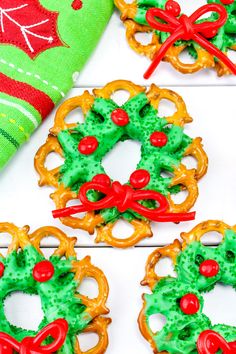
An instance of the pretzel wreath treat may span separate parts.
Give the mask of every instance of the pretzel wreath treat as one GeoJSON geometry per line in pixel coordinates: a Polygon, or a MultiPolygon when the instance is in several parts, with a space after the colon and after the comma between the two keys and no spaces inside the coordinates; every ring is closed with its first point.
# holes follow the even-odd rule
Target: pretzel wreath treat
{"type": "MultiPolygon", "coordinates": [[[[150,287],[152,293],[143,295],[143,308],[139,317],[139,324],[141,332],[151,345],[154,353],[187,354],[193,353],[206,354],[213,354],[217,353],[236,354],[236,327],[223,324],[213,325],[210,320],[204,313],[204,300],[202,294],[210,291],[219,283],[236,288],[236,227],[231,227],[220,221],[209,220],[198,225],[188,233],[181,233],[182,243],[176,240],[171,245],[155,250],[148,259],[146,267],[146,275],[142,284],[150,287]],[[176,273],[176,277],[167,276],[161,277],[156,274],[155,267],[161,259],[166,257],[172,260],[176,273]],[[217,247],[204,246],[201,242],[202,236],[214,230],[223,236],[222,241],[217,247]],[[161,313],[166,319],[165,325],[159,332],[153,333],[150,323],[150,316],[161,313]]],[[[212,236],[209,233],[208,241],[212,236]]]]}
{"type": "Polygon", "coordinates": [[[0,233],[8,233],[13,237],[6,256],[0,255],[0,299],[1,303],[0,324],[0,353],[11,354],[15,353],[26,354],[42,353],[47,354],[55,353],[64,354],[101,354],[105,353],[108,343],[107,327],[111,319],[100,316],[109,312],[105,306],[109,291],[107,281],[102,271],[90,264],[90,257],[85,257],[82,261],[77,260],[74,245],[77,238],[69,238],[61,231],[54,227],[43,227],[30,234],[28,226],[21,228],[9,223],[0,223],[0,233]],[[33,295],[39,295],[44,316],[37,331],[28,330],[14,326],[8,322],[4,312],[4,302],[7,297],[18,291],[33,295]],[[98,298],[91,299],[79,293],[79,287],[86,277],[95,279],[98,285],[98,298]],[[98,334],[99,342],[95,347],[85,352],[80,349],[78,334],[92,332],[98,334]],[[42,239],[49,236],[53,236],[59,240],[59,246],[49,259],[45,258],[40,247],[42,239]]]}
{"type": "Polygon", "coordinates": [[[193,73],[205,68],[214,68],[220,76],[231,73],[236,74],[236,65],[228,58],[227,53],[231,50],[236,50],[236,0],[207,0],[205,5],[201,7],[190,16],[181,13],[181,8],[177,1],[169,0],[136,0],[131,3],[127,3],[126,0],[115,0],[115,4],[121,12],[121,18],[127,30],[126,34],[129,45],[137,52],[150,58],[153,62],[143,77],[148,79],[162,60],[170,62],[175,69],[183,73],[193,73]],[[138,41],[137,37],[137,33],[152,33],[152,39],[150,43],[145,45],[138,41]],[[180,55],[186,49],[194,59],[194,63],[184,63],[181,59],[180,55]]]}
{"type": "Polygon", "coordinates": [[[54,217],[59,217],[63,224],[71,227],[87,230],[91,235],[97,228],[97,235],[96,242],[105,242],[116,247],[128,247],[134,245],[143,238],[152,236],[150,221],[163,222],[177,222],[190,220],[194,218],[195,214],[186,212],[194,205],[198,195],[197,181],[207,172],[207,157],[202,147],[201,138],[192,139],[184,133],[184,125],[193,121],[188,114],[182,98],[175,93],[152,85],[149,91],[128,81],[115,81],[100,89],[95,89],[92,95],[86,91],[83,95],[68,100],[59,109],[56,115],[55,124],[46,142],[38,151],[35,158],[35,166],[40,176],[39,186],[48,185],[55,187],[56,191],[51,196],[58,210],[53,212],[54,217]],[[122,185],[117,181],[112,181],[106,174],[101,162],[106,155],[117,143],[128,139],[139,141],[141,145],[141,158],[137,166],[137,170],[132,173],[127,184],[122,185]],[[129,238],[120,239],[113,236],[113,227],[120,218],[127,220],[134,227],[134,232],[129,238]],[[158,116],[158,107],[162,99],[167,99],[175,104],[176,112],[170,117],[162,118],[158,116]],[[61,167],[51,170],[46,167],[46,158],[51,152],[55,152],[64,157],[65,161],[61,167]],[[76,108],[82,108],[85,120],[83,124],[67,124],[65,120],[68,114],[76,108]],[[128,91],[130,96],[127,102],[120,107],[112,100],[112,94],[120,89],[128,91]],[[172,198],[173,194],[178,193],[182,188],[188,191],[186,199],[181,204],[176,204],[172,198]],[[197,169],[187,169],[181,160],[187,156],[193,156],[197,162],[197,169]],[[66,208],[67,203],[74,199],[80,199],[81,205],[66,208]],[[80,217],[80,212],[86,212],[85,217],[80,217]],[[72,217],[76,213],[79,217],[72,217]]]}

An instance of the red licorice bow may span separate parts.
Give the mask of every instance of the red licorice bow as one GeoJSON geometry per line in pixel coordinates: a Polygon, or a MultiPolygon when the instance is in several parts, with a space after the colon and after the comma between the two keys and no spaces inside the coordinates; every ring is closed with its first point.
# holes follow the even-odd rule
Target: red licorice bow
{"type": "Polygon", "coordinates": [[[12,337],[4,332],[0,332],[0,354],[12,354],[15,352],[22,354],[50,354],[54,353],[61,348],[65,341],[68,330],[68,324],[66,320],[62,319],[58,319],[47,326],[36,335],[36,337],[27,337],[23,339],[21,343],[17,341],[12,337]],[[51,344],[45,345],[41,345],[45,339],[50,336],[55,340],[51,344]]]}
{"type": "Polygon", "coordinates": [[[211,330],[206,330],[201,333],[198,339],[197,344],[198,353],[201,354],[214,354],[221,350],[223,354],[236,354],[236,342],[233,342],[229,343],[218,333],[211,330]]]}
{"type": "Polygon", "coordinates": [[[169,205],[166,197],[156,191],[148,190],[136,190],[127,185],[121,185],[120,182],[116,181],[112,183],[107,183],[97,182],[96,177],[93,180],[82,185],[80,189],[79,196],[82,205],[68,207],[63,209],[53,210],[53,218],[66,217],[78,213],[98,210],[115,207],[121,212],[125,212],[126,210],[131,209],[141,215],[150,220],[160,222],[176,222],[193,220],[195,217],[195,212],[189,213],[167,213],[169,205]],[[89,190],[94,190],[105,195],[105,197],[96,202],[88,201],[87,194],[89,190]],[[151,200],[155,201],[160,205],[154,209],[150,209],[137,202],[141,200],[151,200]]]}
{"type": "Polygon", "coordinates": [[[225,7],[219,4],[208,4],[201,7],[190,16],[183,14],[179,17],[181,9],[177,2],[169,0],[166,5],[165,11],[159,8],[152,8],[147,11],[146,19],[150,26],[156,30],[167,32],[171,34],[169,38],[165,41],[158,52],[149,68],[144,75],[144,79],[148,79],[152,74],[163,58],[170,47],[178,40],[192,40],[196,42],[206,50],[220,60],[236,75],[236,65],[221,51],[209,41],[207,39],[215,36],[220,28],[226,23],[228,15],[225,7]],[[201,23],[196,23],[201,17],[210,12],[215,12],[220,16],[215,22],[205,21],[201,23]],[[158,19],[163,21],[159,23],[158,19]]]}

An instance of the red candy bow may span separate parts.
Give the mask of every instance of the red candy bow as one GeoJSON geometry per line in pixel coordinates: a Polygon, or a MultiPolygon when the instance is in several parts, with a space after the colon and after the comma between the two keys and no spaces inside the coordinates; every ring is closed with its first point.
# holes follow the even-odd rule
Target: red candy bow
{"type": "Polygon", "coordinates": [[[228,343],[226,341],[220,334],[211,330],[206,330],[200,334],[197,344],[198,353],[201,354],[214,354],[218,352],[220,350],[225,354],[236,354],[236,342],[228,343]]]}
{"type": "Polygon", "coordinates": [[[0,354],[13,354],[13,351],[22,354],[50,354],[54,353],[61,348],[65,341],[68,330],[68,324],[66,320],[62,319],[58,319],[52,323],[47,326],[36,335],[36,337],[27,337],[23,339],[21,343],[17,341],[9,335],[3,332],[0,332],[0,354]],[[51,344],[45,345],[41,345],[45,339],[50,336],[55,340],[51,344]]]}
{"type": "Polygon", "coordinates": [[[144,75],[144,79],[148,79],[152,74],[163,58],[170,47],[178,40],[192,40],[198,43],[198,44],[220,60],[236,75],[236,66],[228,57],[209,41],[206,39],[214,37],[219,29],[226,23],[228,16],[225,7],[219,4],[209,4],[201,7],[190,16],[184,14],[179,17],[181,9],[177,2],[170,0],[166,4],[165,10],[158,8],[152,8],[147,11],[146,19],[150,26],[156,30],[167,32],[171,34],[169,38],[164,42],[154,59],[151,65],[144,75]],[[210,12],[218,13],[219,18],[213,22],[209,21],[205,21],[201,23],[196,23],[201,17],[210,12]],[[157,18],[161,20],[163,22],[158,22],[157,18]]]}
{"type": "Polygon", "coordinates": [[[70,216],[77,213],[92,211],[115,207],[121,212],[125,212],[126,210],[131,209],[135,212],[153,221],[164,222],[176,222],[193,220],[195,217],[195,212],[189,213],[167,213],[169,205],[166,197],[156,191],[148,190],[136,190],[127,185],[122,185],[117,181],[112,183],[107,175],[96,175],[93,180],[82,185],[80,189],[79,196],[82,205],[69,207],[53,211],[53,216],[54,218],[70,216]],[[88,200],[87,195],[89,190],[94,190],[105,195],[105,197],[95,203],[88,200]],[[137,202],[141,200],[152,200],[158,202],[159,206],[154,209],[150,209],[137,202]]]}

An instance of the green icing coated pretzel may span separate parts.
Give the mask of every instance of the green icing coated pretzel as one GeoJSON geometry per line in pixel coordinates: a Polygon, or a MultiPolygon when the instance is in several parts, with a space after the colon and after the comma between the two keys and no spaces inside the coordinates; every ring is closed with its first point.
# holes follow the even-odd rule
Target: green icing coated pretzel
{"type": "MultiPolygon", "coordinates": [[[[176,354],[197,353],[196,344],[200,333],[209,329],[217,332],[229,342],[236,341],[236,327],[232,327],[224,324],[212,325],[210,320],[204,313],[204,302],[202,294],[213,289],[215,285],[219,282],[236,288],[236,232],[230,228],[224,231],[224,236],[222,241],[217,248],[204,246],[201,242],[197,240],[188,242],[186,248],[178,250],[174,256],[169,248],[169,255],[175,263],[176,278],[168,276],[163,278],[160,278],[152,288],[152,295],[144,295],[144,306],[142,314],[143,317],[140,316],[140,327],[144,336],[151,341],[155,352],[165,351],[171,354],[176,354]],[[180,307],[180,300],[187,294],[193,294],[197,296],[200,304],[200,309],[194,314],[185,314],[180,307]],[[217,275],[210,277],[206,277],[200,273],[200,265],[206,260],[213,260],[217,262],[219,266],[219,271],[217,275]],[[149,326],[149,317],[158,313],[166,317],[166,323],[160,332],[154,334],[149,326]]],[[[144,284],[151,284],[148,273],[144,284]]],[[[162,254],[163,257],[168,256],[167,246],[162,254]]],[[[198,227],[204,230],[205,224],[198,227]]],[[[194,229],[191,234],[198,233],[194,229]]],[[[204,233],[210,231],[208,228],[204,233]]]]}
{"type": "MultiPolygon", "coordinates": [[[[55,228],[42,228],[35,232],[32,236],[37,233],[42,235],[51,231],[55,232],[55,237],[59,234],[68,249],[66,258],[62,260],[62,254],[59,249],[49,258],[49,262],[53,265],[54,273],[52,277],[46,281],[39,281],[34,277],[33,272],[35,265],[45,260],[44,256],[34,245],[34,240],[28,239],[28,227],[15,231],[16,227],[11,224],[0,224],[0,232],[14,230],[12,234],[17,233],[17,242],[19,242],[21,249],[17,250],[16,247],[9,251],[6,257],[0,256],[0,260],[1,270],[4,264],[4,271],[0,278],[0,315],[1,331],[6,333],[20,342],[27,337],[32,337],[36,336],[38,332],[51,323],[58,319],[63,318],[68,322],[69,328],[65,343],[57,354],[63,354],[82,353],[78,347],[77,335],[85,330],[95,317],[108,311],[97,307],[95,316],[83,302],[78,290],[81,281],[84,277],[83,271],[88,266],[93,277],[93,268],[99,273],[100,271],[91,265],[88,257],[81,261],[77,261],[73,248],[75,240],[67,238],[67,236],[55,228]],[[8,296],[17,291],[32,295],[39,295],[44,316],[39,326],[37,331],[23,329],[10,324],[7,319],[4,312],[4,301],[8,296]],[[69,252],[72,256],[67,256],[69,252]]],[[[103,296],[103,303],[107,296],[107,284],[105,284],[103,296]]]]}
{"type": "Polygon", "coordinates": [[[32,275],[32,270],[35,264],[45,259],[37,251],[32,245],[26,247],[18,253],[14,251],[8,255],[6,259],[0,259],[5,266],[4,276],[0,281],[0,287],[1,309],[0,313],[1,331],[9,334],[21,342],[26,336],[34,336],[43,328],[48,324],[59,318],[65,318],[70,325],[70,332],[67,336],[66,342],[59,353],[73,353],[73,349],[75,344],[75,336],[85,328],[91,320],[84,311],[85,307],[79,298],[75,298],[74,295],[78,286],[77,282],[73,280],[74,275],[70,272],[72,268],[71,260],[61,260],[56,256],[49,257],[55,269],[55,274],[53,278],[46,283],[36,282],[32,275]],[[32,294],[40,296],[44,318],[35,332],[14,327],[6,320],[3,307],[3,302],[7,295],[16,291],[21,291],[25,293],[32,294]]]}
{"type": "MultiPolygon", "coordinates": [[[[60,182],[74,190],[78,191],[81,185],[91,180],[96,175],[105,173],[102,163],[103,157],[120,141],[124,141],[129,139],[138,141],[142,144],[141,153],[141,158],[136,169],[146,169],[150,174],[151,178],[149,184],[144,188],[160,192],[166,196],[170,193],[175,193],[179,191],[178,186],[171,189],[171,177],[161,177],[161,171],[166,170],[173,173],[174,169],[179,166],[186,150],[192,142],[192,139],[185,134],[182,127],[175,125],[168,126],[167,119],[158,117],[158,112],[150,103],[145,93],[140,93],[126,102],[121,108],[129,115],[129,124],[122,127],[115,124],[111,119],[112,112],[119,107],[112,99],[96,98],[90,111],[87,113],[85,123],[79,125],[69,130],[61,131],[58,135],[58,139],[64,152],[65,162],[60,171],[61,175],[60,182]],[[99,144],[97,149],[92,155],[83,155],[78,150],[78,144],[81,139],[87,136],[95,136],[99,144]],[[150,136],[154,131],[163,132],[168,136],[168,142],[166,146],[162,147],[156,147],[151,144],[150,140],[150,136]]],[[[102,210],[101,214],[105,222],[114,221],[122,216],[130,220],[134,219],[137,215],[130,211],[120,214],[116,208],[102,210]]],[[[99,199],[99,195],[94,193],[91,197],[91,200],[95,201],[99,199]]]]}
{"type": "MultiPolygon", "coordinates": [[[[226,9],[228,14],[228,18],[225,24],[212,39],[209,39],[214,45],[222,51],[227,53],[231,49],[236,45],[236,1],[229,5],[224,5],[226,9]]],[[[146,14],[147,10],[153,7],[164,9],[166,4],[167,0],[137,0],[137,11],[136,15],[134,19],[138,24],[143,25],[148,25],[146,18],[146,14]]],[[[193,41],[187,41],[188,45],[189,53],[195,58],[197,58],[197,53],[195,49],[200,47],[197,43],[193,41]]],[[[157,34],[162,44],[165,40],[169,37],[168,33],[156,31],[157,34]]],[[[223,5],[220,0],[207,0],[208,5],[209,4],[215,3],[223,5]]],[[[210,21],[215,21],[217,18],[217,14],[213,13],[207,20],[210,21]]],[[[175,45],[180,45],[187,43],[182,41],[177,41],[175,45]]]]}
{"type": "Polygon", "coordinates": [[[198,181],[205,175],[208,165],[208,160],[200,137],[192,139],[184,131],[185,124],[192,122],[183,99],[173,91],[152,85],[147,89],[125,80],[116,80],[99,89],[94,89],[91,95],[87,90],[80,96],[73,97],[64,102],[58,110],[55,119],[51,132],[45,144],[40,147],[35,157],[35,167],[40,176],[39,186],[48,185],[57,189],[51,196],[58,210],[52,214],[59,216],[62,223],[73,228],[86,230],[92,235],[97,230],[96,242],[105,242],[113,246],[122,248],[133,246],[144,238],[152,236],[150,220],[155,220],[151,214],[161,209],[153,195],[158,195],[165,203],[166,211],[173,214],[187,213],[193,206],[198,196],[198,181]],[[107,176],[102,164],[105,156],[120,142],[133,139],[141,144],[141,158],[126,184],[122,185],[117,181],[113,181],[107,176]],[[126,219],[133,227],[133,234],[126,239],[114,237],[113,230],[115,223],[122,218],[126,219]],[[63,166],[50,170],[46,164],[47,156],[53,152],[59,154],[64,160],[63,166]],[[167,117],[161,117],[158,111],[162,101],[171,102],[175,107],[174,113],[167,117]],[[82,110],[84,120],[82,124],[68,123],[66,119],[70,113],[78,108],[82,110]],[[120,107],[113,99],[113,94],[121,89],[129,93],[129,99],[120,107]],[[187,191],[185,200],[181,203],[176,203],[171,196],[182,190],[187,191]],[[197,167],[189,170],[183,163],[184,157],[192,157],[197,163],[197,167]],[[67,206],[68,202],[80,199],[82,205],[75,207],[72,214],[64,214],[71,208],[67,206]],[[139,196],[139,200],[132,205],[127,202],[135,199],[135,194],[139,196]],[[86,203],[93,204],[92,209],[86,207],[86,203]],[[83,198],[83,191],[89,187],[84,196],[87,202],[83,198]],[[111,198],[111,191],[117,194],[111,198]],[[94,183],[97,179],[98,181],[94,189],[94,183]],[[106,202],[112,198],[114,202],[106,202]],[[87,213],[81,215],[83,210],[87,213]]]}

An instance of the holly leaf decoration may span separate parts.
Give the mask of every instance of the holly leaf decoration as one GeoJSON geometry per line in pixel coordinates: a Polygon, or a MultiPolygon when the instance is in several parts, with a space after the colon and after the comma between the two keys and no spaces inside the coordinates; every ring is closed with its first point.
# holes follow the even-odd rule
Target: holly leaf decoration
{"type": "Polygon", "coordinates": [[[50,48],[64,45],[59,36],[57,30],[57,25],[58,13],[47,10],[40,4],[38,0],[0,0],[0,43],[8,44],[16,46],[24,51],[33,59],[40,53],[50,48]]]}

